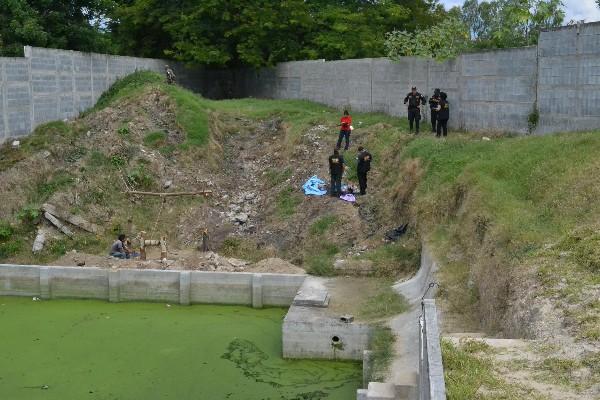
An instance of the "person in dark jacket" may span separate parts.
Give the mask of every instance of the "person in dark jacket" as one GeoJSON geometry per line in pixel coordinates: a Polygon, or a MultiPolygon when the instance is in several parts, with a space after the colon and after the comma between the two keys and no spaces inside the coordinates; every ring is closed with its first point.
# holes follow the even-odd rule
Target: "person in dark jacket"
{"type": "Polygon", "coordinates": [[[437,124],[437,108],[439,104],[440,100],[440,90],[441,89],[437,88],[434,90],[434,94],[430,97],[429,102],[430,110],[430,114],[432,129],[432,133],[436,133],[437,131],[436,122],[437,124]]]}
{"type": "Polygon", "coordinates": [[[367,175],[370,170],[372,155],[362,146],[358,146],[357,167],[357,175],[359,183],[360,192],[361,196],[366,194],[367,186],[367,175]]]}
{"type": "Polygon", "coordinates": [[[412,87],[411,92],[405,97],[404,102],[408,107],[408,115],[410,130],[411,134],[413,131],[413,124],[416,128],[416,134],[420,133],[419,132],[419,127],[421,116],[420,106],[424,103],[424,99],[422,95],[418,92],[416,87],[412,87]]]}
{"type": "Polygon", "coordinates": [[[339,150],[336,148],[333,153],[329,158],[329,165],[331,180],[330,195],[333,197],[338,197],[342,194],[341,187],[341,183],[344,170],[345,169],[343,156],[339,154],[339,150]]]}
{"type": "Polygon", "coordinates": [[[438,121],[436,138],[441,136],[446,137],[447,135],[447,126],[450,114],[450,105],[447,99],[447,94],[441,91],[439,104],[437,108],[437,117],[438,121]]]}

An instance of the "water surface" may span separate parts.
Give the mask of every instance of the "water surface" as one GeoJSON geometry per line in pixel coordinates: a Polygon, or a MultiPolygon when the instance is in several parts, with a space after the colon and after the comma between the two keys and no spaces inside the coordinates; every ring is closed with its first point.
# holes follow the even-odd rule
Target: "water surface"
{"type": "Polygon", "coordinates": [[[281,326],[286,310],[277,308],[258,310],[245,307],[200,305],[187,307],[147,303],[111,303],[82,300],[34,301],[30,298],[0,297],[0,399],[21,400],[82,400],[140,400],[163,399],[192,400],[320,400],[346,400],[355,398],[361,379],[361,367],[358,363],[297,360],[291,361],[281,359],[281,326]]]}

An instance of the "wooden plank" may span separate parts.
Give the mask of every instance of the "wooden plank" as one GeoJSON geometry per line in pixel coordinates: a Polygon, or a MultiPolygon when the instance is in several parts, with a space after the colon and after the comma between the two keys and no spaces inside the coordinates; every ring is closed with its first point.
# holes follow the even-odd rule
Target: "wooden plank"
{"type": "Polygon", "coordinates": [[[47,203],[42,206],[43,211],[47,212],[70,223],[71,224],[80,228],[88,232],[96,234],[103,230],[98,226],[88,221],[81,217],[61,210],[51,204],[47,203]]]}
{"type": "Polygon", "coordinates": [[[54,216],[51,214],[45,211],[44,216],[45,218],[64,234],[71,238],[74,236],[73,232],[61,222],[54,216]]]}

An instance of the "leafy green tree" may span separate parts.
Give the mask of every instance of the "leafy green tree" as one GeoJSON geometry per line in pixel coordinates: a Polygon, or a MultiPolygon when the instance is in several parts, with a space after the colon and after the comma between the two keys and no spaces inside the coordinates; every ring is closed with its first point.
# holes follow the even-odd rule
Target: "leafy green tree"
{"type": "Polygon", "coordinates": [[[9,56],[23,56],[23,45],[68,49],[84,51],[111,52],[115,50],[109,35],[103,28],[103,21],[114,5],[113,0],[76,0],[64,1],[42,0],[0,0],[0,55],[9,56]]]}
{"type": "Polygon", "coordinates": [[[541,30],[561,26],[565,16],[561,0],[495,0],[487,2],[479,2],[475,0],[466,0],[462,8],[462,19],[467,25],[475,47],[480,48],[496,48],[515,47],[536,44],[541,30]]]}
{"type": "Polygon", "coordinates": [[[395,60],[403,56],[418,56],[432,58],[441,61],[455,57],[469,48],[471,44],[468,30],[466,25],[460,20],[456,18],[447,18],[440,23],[427,29],[416,32],[410,33],[406,31],[393,31],[387,34],[385,43],[388,57],[395,60]]]}
{"type": "Polygon", "coordinates": [[[409,31],[430,26],[445,15],[445,11],[437,0],[276,0],[178,0],[170,1],[148,0],[130,0],[122,2],[112,15],[111,29],[123,52],[143,56],[162,57],[166,55],[185,62],[217,66],[229,66],[248,65],[255,66],[272,65],[281,61],[324,58],[329,60],[336,59],[385,56],[385,33],[397,28],[409,31]]]}

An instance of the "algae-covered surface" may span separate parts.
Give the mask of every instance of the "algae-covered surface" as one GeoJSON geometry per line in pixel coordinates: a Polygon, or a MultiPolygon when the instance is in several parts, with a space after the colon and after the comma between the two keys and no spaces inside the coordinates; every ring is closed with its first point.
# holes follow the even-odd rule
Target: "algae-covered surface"
{"type": "Polygon", "coordinates": [[[189,400],[251,399],[266,400],[346,400],[354,397],[361,380],[361,369],[358,363],[297,360],[282,360],[281,355],[281,324],[286,311],[282,309],[255,309],[232,306],[183,306],[145,303],[125,303],[113,304],[96,301],[72,300],[33,301],[29,298],[14,298],[0,297],[0,399],[21,400],[53,399],[132,400],[168,399],[189,400]]]}

